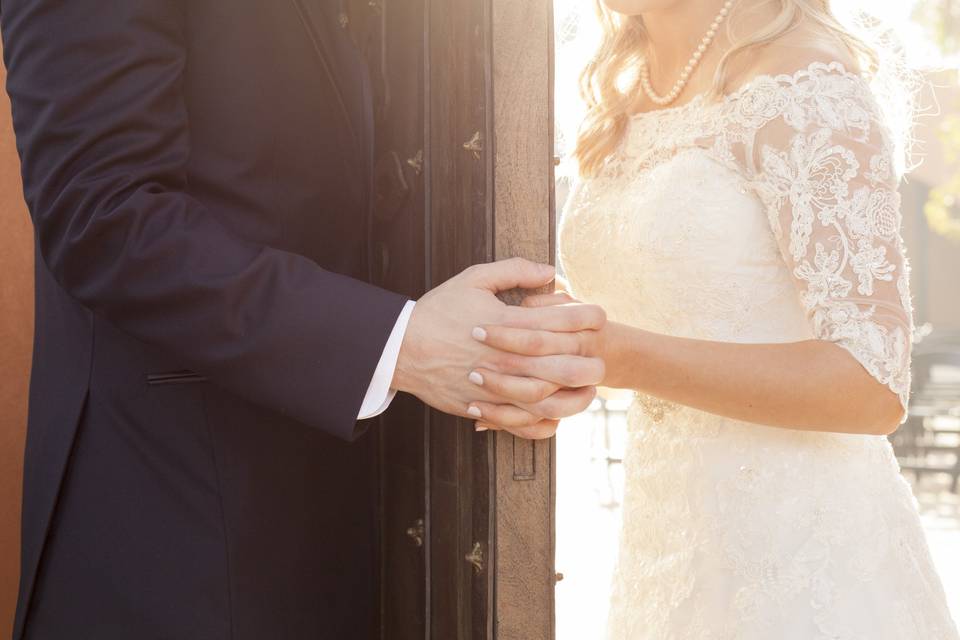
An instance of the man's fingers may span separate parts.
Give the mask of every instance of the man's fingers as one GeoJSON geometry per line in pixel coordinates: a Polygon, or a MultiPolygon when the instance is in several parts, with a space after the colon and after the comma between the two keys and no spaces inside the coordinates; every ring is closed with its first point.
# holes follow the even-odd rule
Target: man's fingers
{"type": "Polygon", "coordinates": [[[507,375],[484,368],[478,368],[471,372],[469,376],[470,381],[502,399],[509,402],[528,404],[534,404],[544,400],[558,391],[560,387],[553,383],[534,378],[507,375]]]}
{"type": "Polygon", "coordinates": [[[502,351],[531,356],[564,355],[586,355],[592,352],[592,337],[588,331],[568,332],[556,332],[517,328],[494,325],[487,325],[474,331],[475,338],[489,346],[502,351]]]}
{"type": "Polygon", "coordinates": [[[520,258],[514,258],[473,266],[466,270],[463,275],[474,286],[496,293],[516,288],[533,289],[542,287],[550,283],[555,278],[555,268],[550,265],[541,264],[520,258]]]}
{"type": "Polygon", "coordinates": [[[560,305],[578,303],[578,301],[565,292],[555,292],[555,293],[531,295],[523,299],[522,306],[530,308],[534,308],[560,305]]]}
{"type": "Polygon", "coordinates": [[[505,311],[503,324],[511,327],[551,331],[570,332],[588,330],[600,330],[606,323],[606,314],[602,307],[595,305],[579,303],[530,308],[519,306],[508,307],[505,311]]]}

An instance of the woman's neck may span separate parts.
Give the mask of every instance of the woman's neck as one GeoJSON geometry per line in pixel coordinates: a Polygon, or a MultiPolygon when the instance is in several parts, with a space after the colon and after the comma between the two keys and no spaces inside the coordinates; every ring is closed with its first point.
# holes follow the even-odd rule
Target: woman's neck
{"type": "Polygon", "coordinates": [[[648,51],[649,63],[654,74],[663,71],[668,72],[682,67],[686,64],[724,3],[724,0],[708,0],[702,2],[686,1],[669,8],[643,13],[642,16],[648,39],[648,51]]]}
{"type": "MultiPolygon", "coordinates": [[[[724,0],[682,1],[670,8],[643,13],[642,17],[648,40],[648,63],[654,88],[667,91],[685,66],[724,4],[724,0]]],[[[704,54],[699,66],[679,102],[684,102],[691,96],[709,87],[715,70],[720,60],[732,44],[727,35],[727,27],[725,23],[719,30],[712,44],[704,54]]],[[[759,29],[776,16],[776,4],[765,0],[736,0],[728,19],[733,21],[736,30],[742,34],[759,29]]]]}

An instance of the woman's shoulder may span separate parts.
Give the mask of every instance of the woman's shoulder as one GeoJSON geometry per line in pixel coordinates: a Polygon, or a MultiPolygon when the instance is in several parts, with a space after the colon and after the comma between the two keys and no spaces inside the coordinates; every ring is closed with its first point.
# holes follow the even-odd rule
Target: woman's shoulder
{"type": "Polygon", "coordinates": [[[726,115],[743,129],[758,130],[776,121],[794,130],[805,131],[811,128],[841,131],[856,138],[865,138],[873,123],[879,119],[879,110],[868,80],[861,74],[855,58],[845,47],[827,42],[811,42],[809,38],[788,37],[768,45],[755,56],[745,56],[738,69],[732,69],[727,87],[726,115]]]}
{"type": "Polygon", "coordinates": [[[833,74],[837,75],[862,76],[858,62],[850,49],[839,40],[806,27],[800,27],[765,45],[753,54],[733,57],[729,64],[727,90],[733,91],[749,85],[756,79],[770,79],[787,80],[802,76],[833,74]]]}

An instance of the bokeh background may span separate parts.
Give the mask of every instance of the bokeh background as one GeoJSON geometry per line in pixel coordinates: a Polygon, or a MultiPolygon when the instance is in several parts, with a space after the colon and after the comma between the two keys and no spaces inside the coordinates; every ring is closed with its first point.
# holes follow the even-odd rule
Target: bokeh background
{"type": "MultiPolygon", "coordinates": [[[[909,420],[891,438],[903,472],[914,488],[935,562],[942,576],[954,618],[960,622],[960,395],[960,71],[960,0],[903,0],[860,3],[856,0],[833,0],[837,12],[852,12],[864,8],[890,26],[902,43],[910,65],[922,71],[923,80],[915,132],[915,168],[902,188],[904,225],[903,232],[913,271],[911,277],[917,327],[914,350],[914,386],[909,420]]],[[[630,393],[604,391],[588,412],[563,423],[558,438],[557,570],[564,576],[557,589],[557,640],[598,639],[604,637],[610,582],[617,557],[622,487],[622,457],[630,393]]],[[[563,160],[569,155],[584,108],[577,94],[577,74],[593,51],[599,34],[590,1],[582,0],[555,0],[557,155],[563,160]]],[[[557,171],[557,204],[561,210],[576,169],[566,159],[557,171]]]]}

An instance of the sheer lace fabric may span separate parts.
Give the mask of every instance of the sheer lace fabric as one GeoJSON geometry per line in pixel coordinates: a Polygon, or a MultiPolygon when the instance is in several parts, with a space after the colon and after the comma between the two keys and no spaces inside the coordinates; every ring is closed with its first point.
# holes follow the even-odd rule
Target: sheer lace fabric
{"type": "MultiPolygon", "coordinates": [[[[787,342],[815,338],[836,342],[907,406],[912,315],[892,147],[866,82],[837,63],[815,62],[793,74],[758,77],[717,103],[696,99],[684,106],[637,115],[620,149],[597,176],[576,185],[562,218],[559,244],[562,264],[576,296],[603,305],[612,319],[666,334],[732,342],[787,342]]],[[[913,498],[885,438],[791,431],[747,424],[641,396],[631,410],[621,553],[610,620],[611,639],[957,639],[927,548],[913,498]]]]}

